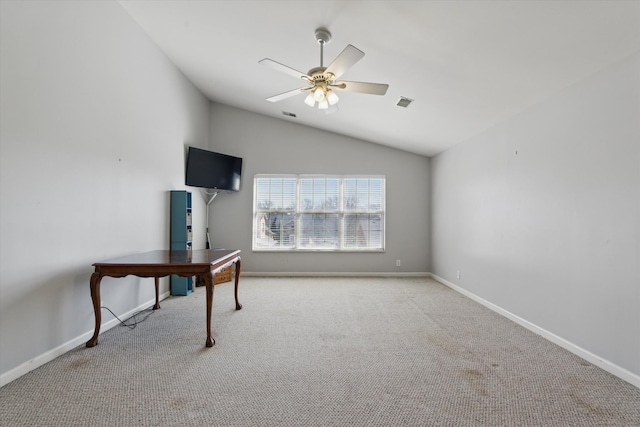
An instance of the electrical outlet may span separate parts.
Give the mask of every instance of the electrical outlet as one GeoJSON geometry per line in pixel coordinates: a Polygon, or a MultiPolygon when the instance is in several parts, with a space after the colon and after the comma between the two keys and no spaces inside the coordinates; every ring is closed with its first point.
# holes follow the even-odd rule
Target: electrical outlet
{"type": "Polygon", "coordinates": [[[461,271],[459,270],[457,270],[457,279],[460,279],[461,275],[461,271]]]}
{"type": "Polygon", "coordinates": [[[400,267],[401,265],[401,260],[396,260],[396,267],[400,267]]]}

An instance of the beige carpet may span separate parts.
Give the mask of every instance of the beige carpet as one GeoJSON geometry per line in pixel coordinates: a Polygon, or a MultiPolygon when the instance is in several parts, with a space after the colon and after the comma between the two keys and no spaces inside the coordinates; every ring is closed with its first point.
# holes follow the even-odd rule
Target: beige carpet
{"type": "MultiPolygon", "coordinates": [[[[231,283],[217,286],[215,292],[213,327],[216,346],[205,349],[205,301],[202,287],[189,297],[174,297],[162,302],[162,307],[133,329],[117,327],[103,333],[96,348],[79,347],[0,389],[0,425],[5,426],[588,426],[640,426],[640,390],[430,279],[350,278],[243,278],[239,298],[245,308],[235,312],[231,283]]],[[[112,318],[104,310],[103,320],[112,318]]]]}

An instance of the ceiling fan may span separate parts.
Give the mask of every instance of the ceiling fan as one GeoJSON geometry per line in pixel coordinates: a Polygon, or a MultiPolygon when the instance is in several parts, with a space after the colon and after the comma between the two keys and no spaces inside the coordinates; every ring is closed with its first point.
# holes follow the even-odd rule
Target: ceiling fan
{"type": "Polygon", "coordinates": [[[312,68],[306,73],[302,72],[267,58],[260,60],[259,63],[268,67],[282,72],[305,81],[308,85],[267,98],[266,101],[275,102],[303,93],[308,92],[304,102],[312,108],[317,103],[320,110],[328,110],[335,105],[339,99],[333,89],[376,95],[384,95],[388,88],[388,84],[346,81],[337,80],[343,73],[365,56],[364,52],[349,44],[334,60],[328,67],[323,67],[323,46],[331,41],[331,34],[326,28],[318,28],[315,32],[316,39],[320,46],[320,66],[312,68]]]}

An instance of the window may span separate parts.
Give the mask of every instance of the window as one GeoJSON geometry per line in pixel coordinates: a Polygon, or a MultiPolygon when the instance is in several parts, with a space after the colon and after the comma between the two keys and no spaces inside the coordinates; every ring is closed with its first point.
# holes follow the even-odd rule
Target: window
{"type": "Polygon", "coordinates": [[[385,176],[284,175],[255,175],[254,180],[254,201],[253,250],[264,251],[384,251],[385,176]]]}

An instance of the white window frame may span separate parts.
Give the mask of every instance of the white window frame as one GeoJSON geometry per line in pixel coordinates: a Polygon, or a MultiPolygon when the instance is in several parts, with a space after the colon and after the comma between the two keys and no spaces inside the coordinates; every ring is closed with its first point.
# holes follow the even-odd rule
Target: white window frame
{"type": "MultiPolygon", "coordinates": [[[[386,177],[382,175],[338,175],[316,174],[256,174],[253,181],[253,204],[252,251],[264,252],[384,252],[386,237],[386,177]],[[302,217],[307,214],[338,214],[338,225],[339,243],[337,247],[306,247],[302,245],[299,237],[303,232],[302,217]],[[305,179],[338,179],[338,198],[337,209],[303,209],[301,197],[301,182],[305,179]],[[345,216],[354,214],[373,215],[379,217],[381,231],[377,239],[381,243],[375,247],[347,245],[345,241],[345,216]],[[344,182],[351,179],[380,179],[381,183],[380,205],[379,209],[372,209],[370,205],[364,209],[349,209],[344,206],[344,182]],[[258,199],[258,180],[263,178],[270,179],[295,179],[295,195],[293,199],[295,205],[291,210],[284,207],[274,208],[260,207],[258,199]],[[264,243],[265,233],[270,230],[265,228],[266,224],[258,220],[263,216],[270,214],[280,214],[285,218],[292,215],[294,217],[289,221],[295,221],[292,236],[287,236],[281,231],[278,242],[286,241],[287,245],[280,243],[274,246],[264,243]]],[[[370,235],[367,241],[370,243],[370,235]]]]}

